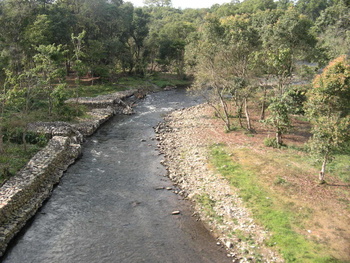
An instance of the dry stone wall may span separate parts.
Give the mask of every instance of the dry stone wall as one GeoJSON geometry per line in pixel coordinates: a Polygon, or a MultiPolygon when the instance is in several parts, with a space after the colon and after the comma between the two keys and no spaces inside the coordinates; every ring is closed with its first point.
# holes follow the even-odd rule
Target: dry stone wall
{"type": "Polygon", "coordinates": [[[81,144],[72,143],[72,138],[68,137],[56,136],[51,139],[46,147],[35,155],[27,165],[15,176],[11,178],[1,187],[0,200],[0,255],[4,252],[8,243],[13,237],[25,224],[28,219],[34,215],[37,210],[49,196],[52,190],[54,185],[58,183],[63,173],[75,160],[81,154],[81,144]]]}
{"type": "Polygon", "coordinates": [[[10,241],[36,212],[41,207],[43,203],[51,194],[54,185],[58,183],[64,172],[81,154],[81,145],[85,136],[90,136],[105,122],[117,113],[123,112],[123,108],[127,108],[128,113],[130,110],[127,104],[123,100],[135,94],[137,90],[129,90],[131,91],[120,92],[94,98],[77,98],[81,103],[92,108],[90,113],[91,119],[74,124],[63,122],[40,122],[29,124],[29,130],[44,134],[50,138],[48,145],[34,156],[27,165],[14,176],[7,181],[0,189],[0,257],[1,257],[10,241]]]}

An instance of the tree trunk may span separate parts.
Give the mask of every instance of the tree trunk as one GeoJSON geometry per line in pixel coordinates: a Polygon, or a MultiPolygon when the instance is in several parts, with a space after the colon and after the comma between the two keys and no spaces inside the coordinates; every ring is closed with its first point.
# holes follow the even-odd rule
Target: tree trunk
{"type": "Polygon", "coordinates": [[[220,97],[220,102],[223,108],[224,112],[225,124],[228,132],[229,130],[230,132],[231,126],[229,116],[227,105],[225,101],[224,100],[224,99],[219,91],[218,90],[219,99],[220,97]]]}
{"type": "Polygon", "coordinates": [[[243,103],[239,104],[237,104],[237,115],[240,125],[241,128],[245,128],[243,127],[242,118],[242,113],[243,103]]]}
{"type": "Polygon", "coordinates": [[[0,154],[4,153],[3,138],[4,137],[1,133],[0,135],[0,154]]]}
{"type": "Polygon", "coordinates": [[[321,170],[319,174],[319,179],[321,184],[324,184],[325,182],[325,173],[327,162],[328,164],[329,155],[327,152],[325,156],[324,155],[324,159],[323,161],[321,170]]]}
{"type": "Polygon", "coordinates": [[[25,127],[23,131],[22,138],[23,145],[24,147],[24,151],[27,152],[27,144],[26,137],[27,131],[27,127],[25,127]]]}
{"type": "Polygon", "coordinates": [[[282,132],[281,131],[277,131],[276,134],[276,141],[277,145],[282,145],[283,141],[282,143],[282,132]]]}
{"type": "Polygon", "coordinates": [[[260,120],[264,120],[265,118],[266,102],[267,89],[265,85],[264,88],[263,99],[261,109],[260,120]]]}
{"type": "Polygon", "coordinates": [[[245,114],[247,123],[247,127],[248,131],[252,131],[251,121],[250,118],[248,109],[247,98],[244,99],[245,110],[245,114]]]}

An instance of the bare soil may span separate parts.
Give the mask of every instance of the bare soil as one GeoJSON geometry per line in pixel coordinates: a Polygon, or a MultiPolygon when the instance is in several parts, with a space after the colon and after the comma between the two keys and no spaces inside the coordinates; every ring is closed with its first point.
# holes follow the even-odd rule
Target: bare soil
{"type": "MultiPolygon", "coordinates": [[[[318,170],[307,161],[307,153],[288,148],[284,149],[267,148],[263,142],[266,137],[273,137],[274,133],[267,127],[258,121],[258,117],[253,117],[253,124],[256,134],[249,134],[242,130],[226,133],[222,122],[214,116],[212,109],[207,104],[173,112],[165,118],[166,122],[158,128],[159,147],[165,155],[164,163],[168,168],[170,178],[183,189],[183,194],[195,201],[204,194],[211,199],[216,214],[209,213],[207,208],[196,202],[196,210],[200,218],[217,237],[221,244],[227,247],[230,256],[238,262],[255,262],[259,260],[263,262],[283,262],[281,256],[271,248],[264,245],[264,241],[270,236],[269,232],[255,222],[251,213],[239,196],[239,189],[235,189],[209,165],[209,146],[220,143],[225,144],[232,154],[232,159],[258,175],[261,182],[275,193],[277,198],[282,201],[291,203],[291,209],[307,211],[300,227],[294,229],[307,238],[327,247],[329,254],[338,259],[350,262],[350,213],[349,209],[350,199],[350,186],[331,174],[327,175],[327,185],[318,185],[318,170]],[[276,184],[277,179],[283,180],[284,184],[276,184]],[[242,239],[239,233],[247,238],[242,239]]],[[[284,137],[284,143],[289,146],[300,147],[306,142],[310,136],[308,123],[300,120],[293,119],[294,131],[284,137]]]]}

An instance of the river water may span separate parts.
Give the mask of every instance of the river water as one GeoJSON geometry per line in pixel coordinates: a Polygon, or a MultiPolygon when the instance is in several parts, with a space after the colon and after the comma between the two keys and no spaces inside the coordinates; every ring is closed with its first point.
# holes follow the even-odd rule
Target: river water
{"type": "Polygon", "coordinates": [[[160,163],[162,157],[158,153],[153,129],[166,113],[172,110],[197,104],[197,100],[186,95],[184,91],[179,89],[165,92],[155,93],[148,96],[135,107],[136,114],[129,116],[116,116],[101,128],[83,144],[83,157],[68,169],[60,183],[55,189],[51,197],[10,246],[2,261],[8,263],[114,263],[136,263],[140,262],[159,263],[169,262],[174,263],[231,262],[226,256],[225,251],[216,246],[216,241],[203,226],[193,217],[190,203],[167,189],[156,190],[161,187],[172,187],[171,181],[163,176],[167,171],[160,163]],[[171,215],[176,210],[182,211],[180,215],[171,215]]]}

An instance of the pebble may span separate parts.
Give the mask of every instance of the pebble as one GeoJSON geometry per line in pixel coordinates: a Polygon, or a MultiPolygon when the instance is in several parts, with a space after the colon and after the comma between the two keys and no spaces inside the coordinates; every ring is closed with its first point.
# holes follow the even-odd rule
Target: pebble
{"type": "MultiPolygon", "coordinates": [[[[201,124],[199,120],[193,117],[198,109],[195,107],[182,112],[175,112],[167,117],[167,123],[161,123],[158,127],[157,141],[159,141],[158,146],[164,155],[161,164],[165,165],[168,177],[172,180],[174,184],[172,192],[177,194],[187,196],[191,201],[198,194],[207,193],[210,199],[217,201],[216,207],[218,215],[230,218],[235,218],[237,222],[224,222],[222,226],[218,223],[209,223],[208,230],[215,233],[219,232],[220,239],[217,239],[217,246],[225,248],[229,250],[234,249],[237,253],[231,253],[227,255],[232,257],[232,262],[248,262],[247,258],[243,257],[247,250],[249,257],[250,252],[255,250],[266,234],[259,226],[254,224],[247,211],[242,205],[239,197],[232,193],[225,179],[212,172],[212,171],[207,165],[208,161],[206,157],[207,152],[205,148],[208,146],[195,136],[197,130],[201,124]],[[232,229],[239,230],[252,235],[257,243],[257,246],[252,246],[238,237],[232,242],[230,237],[226,236],[232,229]]],[[[264,252],[263,256],[264,262],[283,262],[277,257],[274,261],[275,252],[264,252]]],[[[208,223],[208,219],[200,214],[194,218],[198,221],[202,220],[208,223]]],[[[195,216],[194,212],[191,216],[195,216]]],[[[257,260],[253,258],[252,261],[257,260]]]]}
{"type": "Polygon", "coordinates": [[[229,241],[227,242],[226,243],[226,247],[228,248],[232,248],[233,247],[233,243],[229,241]]]}
{"type": "Polygon", "coordinates": [[[172,215],[179,215],[180,213],[180,211],[174,211],[173,210],[172,215]]]}

